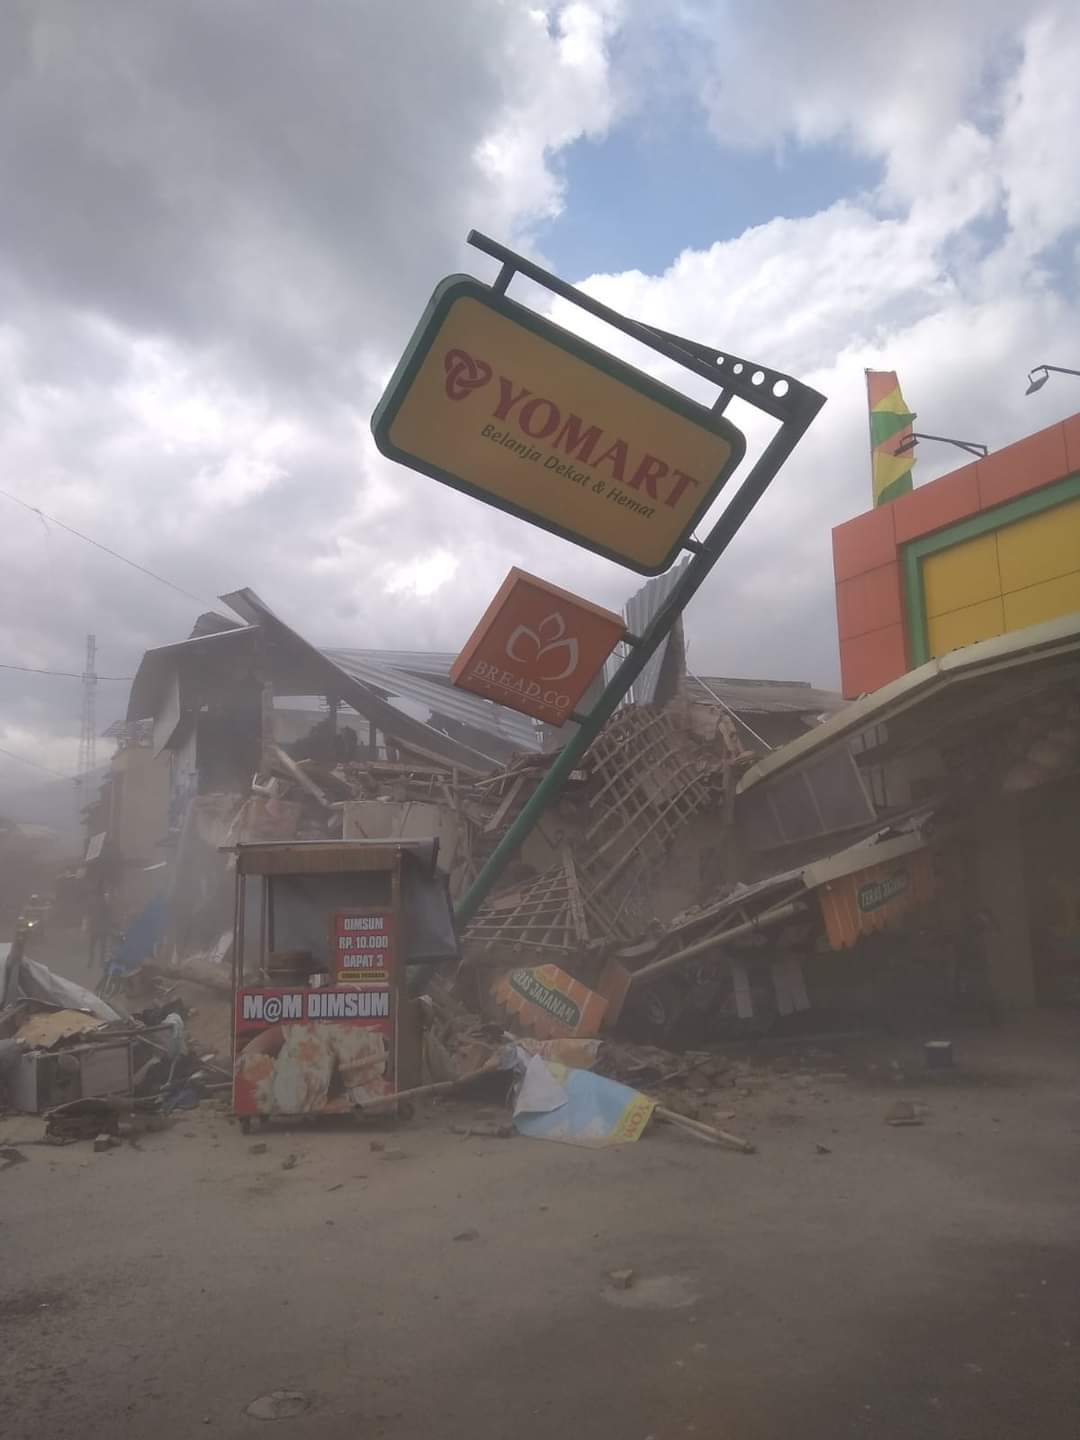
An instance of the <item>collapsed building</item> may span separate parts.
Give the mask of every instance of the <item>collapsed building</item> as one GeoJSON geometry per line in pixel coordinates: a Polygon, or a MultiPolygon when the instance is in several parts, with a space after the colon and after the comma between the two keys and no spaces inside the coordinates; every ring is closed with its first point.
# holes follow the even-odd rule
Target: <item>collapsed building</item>
{"type": "MultiPolygon", "coordinates": [[[[459,985],[470,1004],[540,1033],[585,1034],[604,1027],[673,1045],[792,1027],[1001,1011],[1080,998],[1080,895],[1074,857],[1080,850],[1080,596],[1077,578],[1077,423],[1070,421],[842,525],[833,535],[844,695],[797,683],[692,675],[677,625],[463,930],[459,985]]],[[[153,943],[172,963],[220,970],[232,939],[230,844],[264,839],[439,838],[440,864],[460,900],[536,789],[566,735],[450,685],[451,654],[316,648],[247,589],[223,598],[235,616],[203,615],[189,639],[146,653],[133,686],[128,714],[160,785],[159,841],[141,861],[127,917],[144,901],[148,873],[161,900],[153,943]]],[[[648,583],[627,607],[627,625],[638,633],[669,591],[673,573],[648,583]]]]}
{"type": "MultiPolygon", "coordinates": [[[[227,845],[258,840],[437,836],[452,895],[459,899],[534,791],[553,756],[559,732],[449,685],[452,655],[317,648],[280,620],[251,590],[224,597],[238,619],[212,613],[200,617],[190,638],[146,653],[134,682],[99,854],[112,857],[120,921],[138,940],[125,959],[133,965],[150,944],[170,961],[193,969],[221,966],[231,942],[232,896],[227,845]],[[128,839],[137,811],[143,852],[133,856],[128,839]],[[146,815],[157,810],[158,838],[147,845],[146,815]]],[[[503,969],[550,963],[593,977],[601,956],[703,900],[734,877],[731,835],[735,781],[781,735],[804,733],[843,702],[839,696],[801,684],[688,676],[678,627],[623,708],[600,735],[558,799],[526,839],[496,893],[463,934],[465,959],[479,967],[503,969]]],[[[655,604],[665,593],[650,581],[655,604]]]]}

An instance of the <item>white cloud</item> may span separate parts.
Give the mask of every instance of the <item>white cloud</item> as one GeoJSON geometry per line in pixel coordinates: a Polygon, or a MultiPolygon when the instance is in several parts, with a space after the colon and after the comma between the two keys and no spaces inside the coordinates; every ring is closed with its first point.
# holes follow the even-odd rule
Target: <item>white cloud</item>
{"type": "Polygon", "coordinates": [[[547,165],[549,154],[583,136],[598,137],[606,132],[616,114],[616,101],[610,82],[608,45],[618,26],[622,6],[618,0],[597,0],[588,4],[575,2],[526,12],[527,23],[514,33],[498,64],[514,77],[513,97],[494,127],[476,146],[475,155],[480,169],[498,188],[515,226],[556,215],[563,206],[563,186],[547,165]]]}
{"type": "MultiPolygon", "coordinates": [[[[1064,282],[1032,257],[1069,234],[1080,220],[1079,173],[1068,148],[1080,125],[1080,98],[1066,76],[1080,59],[1080,23],[1063,7],[1011,32],[1005,60],[989,43],[1001,39],[1003,11],[980,11],[981,27],[943,6],[927,65],[898,65],[896,47],[874,48],[870,33],[883,17],[870,5],[848,29],[849,8],[789,10],[791,33],[761,38],[756,65],[732,63],[732,32],[727,28],[716,74],[698,79],[718,131],[752,145],[860,134],[859,146],[879,153],[885,176],[878,191],[799,220],[778,219],[703,250],[683,252],[664,273],[593,276],[588,290],[624,313],[790,372],[827,394],[827,406],[687,615],[692,664],[726,673],[784,672],[827,683],[836,679],[830,527],[866,508],[870,497],[864,368],[896,368],[926,430],[999,447],[1077,407],[1060,391],[1035,403],[1024,396],[1023,372],[1040,358],[1073,353],[1079,317],[1074,249],[1068,247],[1064,282]],[[749,104],[767,66],[790,83],[768,91],[775,104],[749,104]],[[977,89],[990,73],[997,88],[977,89]]],[[[965,462],[961,452],[927,444],[919,455],[916,478],[923,481],[965,462]]],[[[764,34],[776,5],[739,9],[734,50],[755,30],[764,34]]],[[[559,305],[559,320],[597,336],[602,328],[559,305]]],[[[699,30],[721,7],[698,5],[693,14],[699,30]]],[[[675,368],[647,357],[644,362],[671,382],[675,368]]]]}
{"type": "MultiPolygon", "coordinates": [[[[629,573],[382,460],[368,435],[368,416],[435,280],[455,268],[492,269],[462,244],[470,225],[525,244],[535,223],[569,203],[555,162],[560,152],[690,88],[718,138],[771,153],[826,139],[881,161],[882,185],[801,220],[777,219],[710,247],[685,251],[674,213],[668,269],[593,277],[588,287],[625,312],[791,371],[829,395],[827,408],[689,615],[692,661],[702,670],[835,678],[829,529],[869,497],[863,366],[897,368],[926,428],[1001,445],[1068,409],[1060,387],[1023,400],[1023,371],[1075,347],[1077,171],[1067,148],[1080,120],[1077,19],[1063,0],[1021,16],[1002,0],[971,9],[957,1],[815,5],[595,0],[543,6],[488,0],[367,7],[310,0],[301,23],[251,0],[192,0],[163,23],[160,7],[54,0],[47,6],[0,8],[0,313],[0,483],[202,597],[248,583],[311,638],[341,644],[456,649],[512,562],[615,606],[637,585],[629,573]]],[[[126,674],[146,647],[180,638],[198,607],[0,499],[0,658],[78,670],[84,631],[96,630],[104,668],[126,674]]],[[[78,688],[42,678],[40,686],[0,679],[0,729],[35,759],[70,751],[78,688]]],[[[919,466],[928,478],[955,457],[927,448],[919,466]]],[[[557,305],[560,320],[595,330],[557,305]]]]}
{"type": "MultiPolygon", "coordinates": [[[[548,157],[582,133],[600,135],[614,113],[606,47],[618,21],[615,0],[553,4],[542,11],[494,0],[365,7],[313,1],[299,20],[250,0],[196,0],[171,16],[106,0],[90,13],[80,0],[52,0],[47,7],[7,7],[0,16],[0,184],[6,199],[0,254],[3,485],[203,597],[250,582],[313,635],[350,644],[455,644],[510,547],[511,521],[475,520],[475,505],[385,464],[370,442],[367,417],[432,285],[464,262],[464,233],[474,223],[507,239],[562,203],[548,157]],[[445,537],[469,534],[475,565],[454,609],[437,603],[458,563],[445,537]]],[[[97,629],[104,665],[131,670],[144,647],[182,636],[196,607],[14,506],[0,535],[0,660],[28,654],[59,668],[76,668],[85,628],[97,629]]],[[[32,758],[45,756],[51,729],[69,737],[78,711],[69,693],[12,677],[0,680],[1,703],[32,758]]]]}
{"type": "Polygon", "coordinates": [[[461,561],[447,549],[436,549],[404,566],[395,564],[388,566],[384,586],[385,592],[392,596],[410,594],[420,599],[426,599],[436,594],[454,579],[461,561]]]}
{"type": "Polygon", "coordinates": [[[1080,55],[1080,11],[1073,5],[1034,20],[1025,34],[1023,61],[1007,86],[1003,108],[1000,152],[1010,225],[1021,246],[1034,253],[1080,225],[1080,167],[1076,151],[1080,105],[1077,92],[1077,62],[1080,55]]]}

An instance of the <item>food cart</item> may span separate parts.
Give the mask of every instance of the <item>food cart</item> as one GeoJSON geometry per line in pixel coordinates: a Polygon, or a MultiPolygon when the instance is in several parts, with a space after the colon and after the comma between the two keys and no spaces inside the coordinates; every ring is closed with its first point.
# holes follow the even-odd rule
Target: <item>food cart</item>
{"type": "Polygon", "coordinates": [[[407,974],[456,959],[458,952],[445,876],[436,868],[438,840],[334,841],[256,843],[235,845],[236,895],[233,958],[233,1110],[246,1134],[253,1119],[350,1113],[419,1083],[420,1053],[419,1007],[408,996],[407,974]]]}

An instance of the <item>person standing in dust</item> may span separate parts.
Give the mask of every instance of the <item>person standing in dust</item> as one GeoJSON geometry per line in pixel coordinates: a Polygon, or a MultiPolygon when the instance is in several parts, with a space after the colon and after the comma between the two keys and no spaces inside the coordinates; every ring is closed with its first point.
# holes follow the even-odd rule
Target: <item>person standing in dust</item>
{"type": "Polygon", "coordinates": [[[91,969],[97,968],[104,972],[109,958],[112,929],[112,908],[110,892],[103,886],[96,887],[91,894],[87,913],[89,946],[89,961],[91,969]]]}

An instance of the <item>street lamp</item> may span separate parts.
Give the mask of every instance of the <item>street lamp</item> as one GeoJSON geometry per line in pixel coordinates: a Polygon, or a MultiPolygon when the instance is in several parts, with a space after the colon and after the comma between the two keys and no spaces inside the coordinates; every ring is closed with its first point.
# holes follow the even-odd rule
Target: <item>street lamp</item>
{"type": "Polygon", "coordinates": [[[1046,384],[1051,372],[1076,376],[1080,376],[1080,370],[1052,365],[1038,365],[1028,373],[1029,384],[1025,394],[1030,396],[1038,391],[1046,384]]]}
{"type": "Polygon", "coordinates": [[[990,452],[985,444],[932,435],[927,433],[913,431],[910,435],[903,440],[896,448],[894,455],[902,455],[914,450],[919,440],[930,440],[949,444],[961,449],[968,453],[977,457],[985,457],[990,452]]]}

